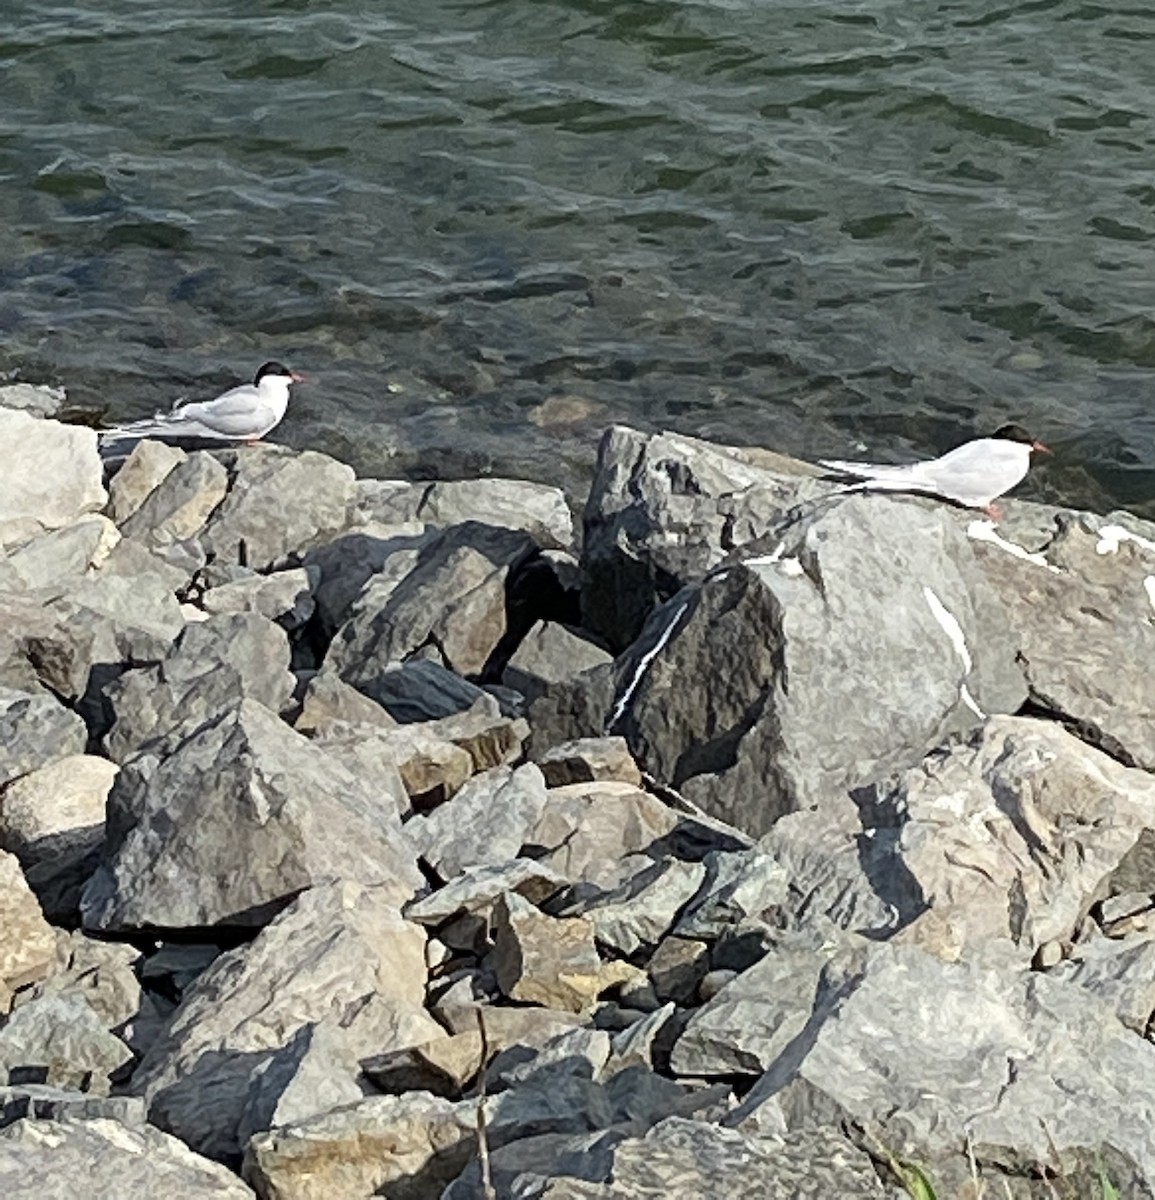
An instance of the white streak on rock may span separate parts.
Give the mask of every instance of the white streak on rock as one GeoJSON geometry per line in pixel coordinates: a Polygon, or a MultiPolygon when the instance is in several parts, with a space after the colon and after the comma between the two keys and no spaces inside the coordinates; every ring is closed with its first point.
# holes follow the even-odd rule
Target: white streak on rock
{"type": "Polygon", "coordinates": [[[979,719],[986,720],[986,715],[974,699],[969,690],[965,682],[960,685],[960,697],[963,702],[979,719]]]}
{"type": "Polygon", "coordinates": [[[924,598],[932,614],[948,636],[964,667],[964,675],[969,674],[972,668],[972,662],[962,629],[957,620],[931,588],[924,585],[923,590],[924,598]]]}
{"type": "Polygon", "coordinates": [[[797,577],[804,574],[804,570],[799,559],[795,558],[789,558],[781,560],[779,567],[781,573],[789,577],[797,577]]]}
{"type": "Polygon", "coordinates": [[[750,567],[776,564],[781,561],[785,550],[786,541],[782,541],[777,546],[770,554],[743,559],[743,565],[750,567]]]}
{"type": "Polygon", "coordinates": [[[997,533],[994,521],[974,520],[967,526],[967,536],[973,540],[983,541],[995,546],[1016,557],[1059,574],[1059,569],[1048,562],[1042,553],[1030,553],[1019,545],[1004,538],[997,533]]]}
{"type": "Polygon", "coordinates": [[[633,695],[644,676],[650,664],[668,642],[690,602],[686,601],[679,606],[673,617],[662,631],[652,648],[641,657],[630,681],[614,708],[607,726],[607,730],[612,730],[624,714],[633,695]]]}
{"type": "Polygon", "coordinates": [[[1096,545],[1096,552],[1101,555],[1117,552],[1123,541],[1131,541],[1137,544],[1140,548],[1148,551],[1155,552],[1155,543],[1134,533],[1119,525],[1103,525],[1098,531],[1099,539],[1096,545]]]}
{"type": "Polygon", "coordinates": [[[1144,587],[1149,601],[1153,609],[1155,609],[1155,576],[1150,575],[1145,577],[1144,582],[1144,587]]]}

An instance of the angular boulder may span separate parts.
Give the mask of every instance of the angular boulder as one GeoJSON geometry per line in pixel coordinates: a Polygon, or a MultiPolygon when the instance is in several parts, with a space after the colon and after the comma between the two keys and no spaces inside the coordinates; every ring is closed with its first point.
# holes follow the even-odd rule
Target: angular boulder
{"type": "Polygon", "coordinates": [[[12,455],[6,468],[4,486],[0,493],[0,530],[8,523],[32,522],[45,529],[56,529],[69,524],[83,514],[100,510],[107,499],[102,480],[103,470],[97,447],[97,435],[93,429],[36,418],[24,412],[0,408],[0,444],[21,448],[20,453],[12,455]]]}
{"type": "Polygon", "coordinates": [[[1015,712],[1027,694],[1001,605],[977,566],[967,538],[947,514],[920,501],[876,496],[843,497],[771,552],[719,571],[656,612],[639,642],[617,663],[618,696],[606,725],[625,736],[641,765],[713,815],[757,836],[786,813],[825,802],[915,762],[949,735],[975,726],[987,712],[1015,712]]]}
{"type": "Polygon", "coordinates": [[[82,908],[86,928],[101,930],[189,930],[219,925],[262,926],[300,891],[330,877],[387,884],[398,904],[410,898],[423,882],[413,851],[397,822],[397,804],[296,732],[256,701],[243,700],[237,707],[194,732],[161,762],[145,752],[124,766],[109,797],[108,841],[105,861],[84,890],[82,908]]]}

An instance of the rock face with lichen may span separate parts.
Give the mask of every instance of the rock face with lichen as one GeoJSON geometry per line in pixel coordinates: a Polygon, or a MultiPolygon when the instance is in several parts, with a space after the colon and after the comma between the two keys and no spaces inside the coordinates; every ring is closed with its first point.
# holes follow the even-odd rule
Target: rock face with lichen
{"type": "Polygon", "coordinates": [[[0,521],[0,1196],[75,1196],[80,1172],[93,1195],[258,1197],[279,1200],[597,1197],[734,1194],[893,1197],[897,1162],[918,1162],[941,1193],[1035,1194],[1024,1180],[1050,1171],[1075,1195],[1155,1196],[1155,1104],[1155,760],[1149,647],[1155,620],[1155,529],[1122,513],[1105,518],[1011,502],[1000,528],[924,498],[836,494],[816,469],[779,455],[615,428],[604,437],[578,547],[562,493],[523,481],[360,481],[332,458],[269,446],[188,452],[143,442],[107,481],[91,435],[34,416],[47,399],[0,416],[53,455],[57,477],[13,476],[0,521]]]}

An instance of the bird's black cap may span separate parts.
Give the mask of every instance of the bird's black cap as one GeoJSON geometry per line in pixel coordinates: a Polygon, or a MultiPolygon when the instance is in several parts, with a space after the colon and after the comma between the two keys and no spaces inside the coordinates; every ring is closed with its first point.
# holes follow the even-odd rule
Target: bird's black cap
{"type": "Polygon", "coordinates": [[[293,378],[293,372],[288,368],[282,364],[276,361],[270,361],[263,364],[258,370],[254,378],[254,384],[259,384],[263,377],[271,375],[293,378]]]}
{"type": "Polygon", "coordinates": [[[1007,424],[1002,426],[991,435],[994,438],[1034,445],[1036,439],[1022,427],[1016,424],[1007,424]]]}

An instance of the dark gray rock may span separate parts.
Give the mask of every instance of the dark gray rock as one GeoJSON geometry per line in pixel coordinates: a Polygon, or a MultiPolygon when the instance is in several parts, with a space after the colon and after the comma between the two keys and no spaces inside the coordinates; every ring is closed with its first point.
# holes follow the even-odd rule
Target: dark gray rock
{"type": "Polygon", "coordinates": [[[183,1200],[254,1200],[254,1193],[228,1169],[190,1151],[182,1142],[152,1127],[128,1128],[117,1119],[83,1119],[67,1118],[56,1120],[24,1119],[0,1131],[0,1192],[9,1200],[75,1200],[78,1194],[94,1197],[115,1197],[119,1200],[151,1200],[179,1196],[183,1200]]]}
{"type": "Polygon", "coordinates": [[[915,762],[951,733],[973,728],[982,713],[1016,711],[1026,695],[1001,606],[979,570],[965,536],[941,508],[924,507],[920,501],[874,496],[842,497],[770,554],[720,571],[705,583],[687,589],[652,617],[641,639],[617,664],[618,697],[607,725],[625,736],[643,767],[713,815],[757,836],[787,812],[818,804],[915,762]]]}
{"type": "Polygon", "coordinates": [[[480,701],[490,706],[493,713],[500,711],[498,704],[487,692],[434,661],[414,660],[399,665],[383,666],[377,672],[357,670],[356,688],[380,704],[392,718],[404,724],[436,720],[469,711],[480,701]]]}
{"type": "Polygon", "coordinates": [[[396,821],[396,802],[297,733],[255,701],[243,700],[239,706],[191,735],[160,763],[147,752],[125,764],[110,795],[107,859],[85,889],[82,906],[86,927],[99,930],[194,929],[218,925],[261,926],[300,890],[332,877],[387,884],[400,904],[423,884],[412,849],[396,821]]]}
{"type": "Polygon", "coordinates": [[[828,495],[832,486],[816,478],[819,470],[807,464],[762,450],[719,446],[668,432],[651,436],[625,427],[613,427],[602,437],[595,476],[584,513],[582,623],[619,652],[635,640],[651,610],[690,582],[702,579],[731,549],[775,532],[792,506],[828,495]]]}
{"type": "Polygon", "coordinates": [[[524,533],[470,521],[447,530],[421,549],[416,565],[392,590],[381,606],[363,605],[336,634],[325,662],[347,681],[362,689],[387,667],[428,648],[444,666],[463,675],[481,674],[506,632],[506,591],[509,575],[538,551],[534,541],[524,533]]]}
{"type": "Polygon", "coordinates": [[[320,572],[315,589],[318,622],[325,637],[330,639],[353,614],[366,610],[375,611],[384,605],[392,591],[415,567],[421,550],[438,535],[418,524],[390,525],[371,524],[354,526],[310,549],[303,560],[309,569],[320,572]]]}
{"type": "Polygon", "coordinates": [[[83,721],[77,714],[64,707],[46,691],[32,693],[0,687],[0,786],[63,757],[83,753],[87,740],[87,730],[83,721]]]}
{"type": "Polygon", "coordinates": [[[243,565],[258,570],[274,569],[346,527],[355,491],[353,469],[314,451],[295,452],[282,447],[250,447],[221,455],[230,473],[228,496],[212,515],[201,539],[205,548],[217,561],[243,565]]]}
{"type": "Polygon", "coordinates": [[[351,725],[382,729],[396,728],[396,722],[380,705],[341,680],[334,672],[320,671],[310,679],[306,688],[300,713],[293,724],[295,728],[306,735],[314,736],[332,727],[342,728],[351,725]]]}
{"type": "Polygon", "coordinates": [[[607,718],[612,711],[617,688],[613,665],[605,665],[586,670],[558,683],[547,685],[544,692],[529,704],[527,715],[532,729],[529,747],[532,756],[539,757],[558,744],[574,740],[600,737],[605,734],[607,718]]]}
{"type": "Polygon", "coordinates": [[[603,648],[576,630],[555,622],[537,621],[509,660],[502,677],[504,685],[520,692],[531,702],[546,692],[549,684],[557,684],[595,667],[612,662],[612,656],[603,648]]]}
{"type": "Polygon", "coordinates": [[[124,673],[105,690],[116,720],[105,741],[108,754],[120,763],[152,744],[169,746],[178,731],[213,721],[247,697],[277,711],[289,703],[296,681],[289,671],[290,649],[284,630],[256,612],[217,616],[188,626],[159,666],[124,673]]]}

